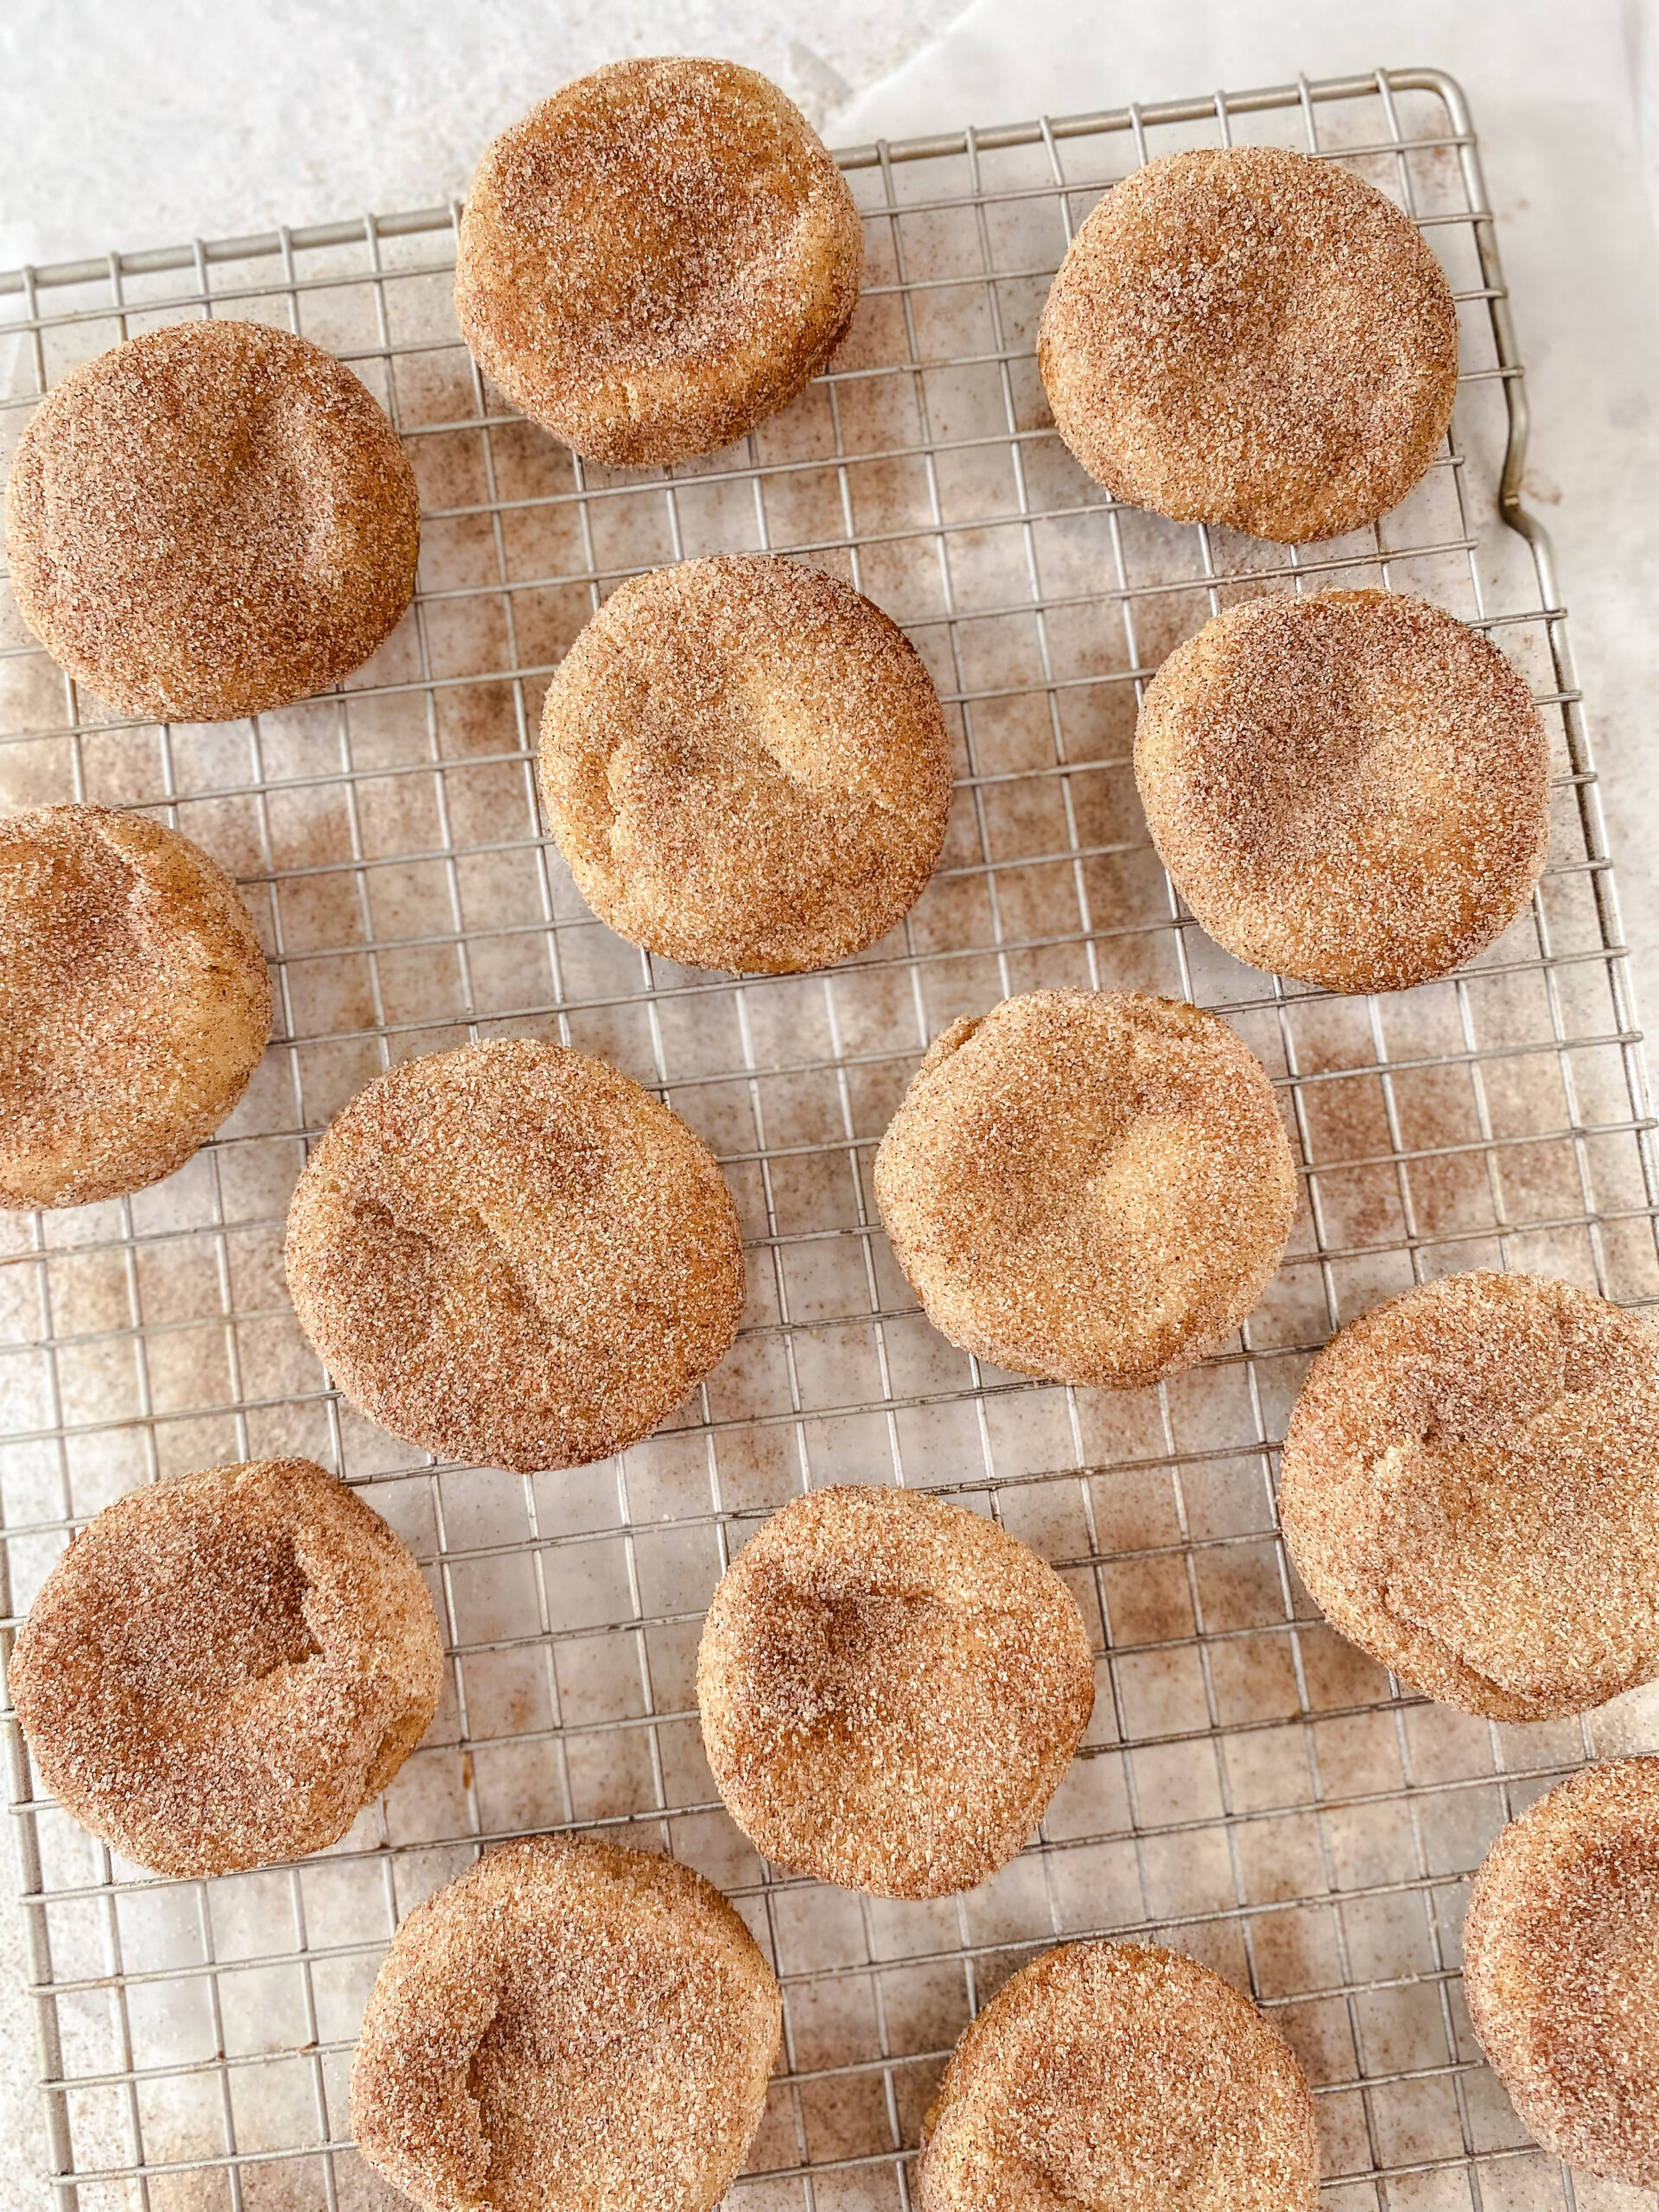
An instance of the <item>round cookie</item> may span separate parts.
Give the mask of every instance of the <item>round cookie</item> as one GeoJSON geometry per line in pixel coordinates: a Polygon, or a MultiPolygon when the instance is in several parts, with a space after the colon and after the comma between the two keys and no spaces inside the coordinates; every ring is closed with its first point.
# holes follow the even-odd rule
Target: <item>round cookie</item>
{"type": "Polygon", "coordinates": [[[1093,1707],[1093,1654],[1077,1605],[1059,1578],[1033,1553],[981,1516],[913,1492],[879,1487],[839,1487],[810,1492],[777,1512],[751,1538],[715,1591],[697,1656],[697,1693],[705,1751],[727,1809],[766,1858],[790,1870],[875,1894],[914,1899],[973,1888],[1008,1861],[1029,1838],[1070,1763],[1093,1707]]]}
{"type": "Polygon", "coordinates": [[[249,912],[229,876],[189,839],[142,816],[76,803],[0,817],[0,1207],[64,1207],[105,1200],[151,1184],[181,1166],[231,1114],[259,1062],[270,1034],[272,990],[249,912]]]}
{"type": "Polygon", "coordinates": [[[587,625],[558,670],[546,695],[539,779],[550,825],[584,898],[621,935],[680,963],[753,973],[817,969],[868,948],[902,919],[929,880],[943,842],[952,791],[950,746],[936,690],[915,650],[880,610],[836,577],[766,556],[699,559],[625,583],[587,625]]]}
{"type": "Polygon", "coordinates": [[[428,2212],[483,2206],[509,2212],[710,2212],[736,2174],[758,2126],[781,2035],[781,2005],[776,1980],[738,1914],[702,1877],[671,1859],[603,1844],[547,1838],[520,1841],[495,1851],[417,1907],[401,1924],[371,1996],[351,2075],[352,2126],[365,2158],[428,2212]]]}
{"type": "Polygon", "coordinates": [[[1659,2190],[1659,1758],[1646,1756],[1589,1767],[1558,1786],[1501,1833],[1471,1885],[1464,1941],[1464,1977],[1471,2025],[1524,2125],[1547,2151],[1586,2172],[1641,2190],[1659,2190]]]}
{"type": "Polygon", "coordinates": [[[208,1876],[300,1857],[329,1846],[389,1783],[432,1720],[443,1662],[437,1620],[416,1561],[391,1529],[344,1485],[308,1459],[283,1459],[227,1465],[154,1484],[116,1501],[79,1533],[41,1588],[17,1637],[9,1675],[18,1719],[37,1770],[66,1809],[126,1859],[166,1876],[208,1876]]]}
{"type": "Polygon", "coordinates": [[[5,535],[11,582],[24,619],[64,670],[113,708],[145,719],[206,722],[271,710],[327,688],[368,658],[400,620],[412,597],[420,538],[416,481],[391,423],[362,384],[341,364],[302,337],[251,322],[211,321],[169,326],[131,340],[68,373],[37,410],[21,438],[5,492],[5,535]]]}
{"type": "Polygon", "coordinates": [[[518,406],[584,456],[619,466],[664,465],[728,445],[788,404],[826,363],[853,319],[862,268],[861,221],[837,166],[796,107],[766,78],[726,60],[677,56],[613,62],[567,86],[490,143],[473,181],[460,228],[454,304],[463,335],[481,367],[518,406]]]}
{"type": "Polygon", "coordinates": [[[1389,199],[1351,173],[1314,157],[1264,146],[1183,152],[1154,161],[1107,193],[1077,234],[1049,295],[1039,326],[1039,369],[1059,434],[1084,467],[1117,498],[1184,521],[1216,524],[1282,543],[1332,537],[1367,524],[1402,500],[1424,474],[1451,421],[1459,368],[1458,312],[1446,279],[1416,227],[1389,199]]]}
{"type": "Polygon", "coordinates": [[[1155,1947],[1088,1941],[1050,1950],[1011,1979],[963,2034],[925,2123],[918,2175],[918,2212],[1030,2212],[1061,2205],[1074,2212],[1314,2212],[1319,2196],[1319,2139],[1313,2099],[1291,2048],[1242,1993],[1190,1959],[1155,1947]]]}
{"type": "Polygon", "coordinates": [[[874,1166],[875,1197],[893,1251],[935,1327],[958,1346],[1010,1370],[1109,1389],[1141,1388],[1187,1368],[1223,1343],[1254,1306],[1279,1266],[1297,1205],[1298,1177],[1266,1070],[1235,1033],[1210,1012],[1146,994],[1050,990],[1007,1000],[983,1018],[958,1020],[933,1043],[881,1142],[874,1166]]]}
{"type": "Polygon", "coordinates": [[[1647,1323],[1575,1287],[1529,1275],[1474,1272],[1429,1282],[1363,1313],[1329,1343],[1313,1364],[1291,1414],[1282,1458],[1279,1512],[1292,1558],[1311,1594],[1337,1629],[1410,1685],[1440,1701],[1504,1721],[1542,1720],[1584,1713],[1659,1675],[1659,1337],[1647,1323]]]}
{"type": "Polygon", "coordinates": [[[1239,960],[1344,993],[1402,989],[1444,976],[1489,944],[1526,908],[1544,864],[1549,833],[1549,756],[1544,728],[1526,683],[1480,633],[1419,599],[1366,590],[1270,596],[1231,607],[1170,655],[1147,690],[1135,734],[1135,775],[1154,844],[1176,887],[1206,931],[1239,960]]]}
{"type": "Polygon", "coordinates": [[[527,1471],[602,1459],[639,1440],[681,1403],[730,1348],[741,1313],[746,1281],[736,1209],[715,1159],[680,1117],[607,1064],[557,1046],[520,1039],[427,1056],[391,1069],[349,1102],[313,1151],[290,1203],[286,1243],[287,1279],[299,1321],[347,1398],[395,1435],[442,1457],[527,1471]]]}

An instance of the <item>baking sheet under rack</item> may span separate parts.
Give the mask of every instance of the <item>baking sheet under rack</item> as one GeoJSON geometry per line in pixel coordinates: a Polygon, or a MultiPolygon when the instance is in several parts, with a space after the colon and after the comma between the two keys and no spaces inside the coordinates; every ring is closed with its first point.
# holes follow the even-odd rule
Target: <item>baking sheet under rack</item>
{"type": "Polygon", "coordinates": [[[1414,1281],[1478,1264],[1545,1269],[1636,1304],[1656,1298],[1655,1145],[1585,729],[1547,543],[1517,503],[1525,401],[1474,132],[1455,84],[1409,69],[857,149],[842,157],[867,219],[868,289],[833,372],[740,447],[659,476],[588,467],[514,416],[460,346],[451,309],[452,209],[135,254],[0,278],[0,421],[9,452],[39,391],[119,338],[181,317],[227,313],[291,325],[345,357],[392,412],[420,478],[426,515],[421,591],[411,617],[340,692],[249,723],[135,726],[76,692],[0,602],[0,801],[86,798],[144,809],[194,835],[240,877],[278,981],[278,1036],[234,1121],[184,1172],[120,1204],[0,1223],[0,1482],[10,1616],[20,1616],[73,1527],[135,1482],[232,1458],[306,1452],[359,1483],[426,1564],[452,1660],[430,1738],[337,1848],[300,1865],[211,1883],[155,1881],[115,1862],[39,1794],[14,1731],[11,1770],[51,2159],[62,2205],[334,2212],[389,2197],[351,2147],[345,2082],[361,2006],[396,1920],[491,1840],[556,1827],[669,1847],[731,1894],[779,1972],[786,2052],[736,2207],[904,2208],[920,2116],[956,2036],[1010,1970],[1065,1936],[1147,1932],[1246,1985],[1295,2044],[1319,2091],[1331,2208],[1604,2208],[1638,2199],[1567,2174],[1529,2145],[1470,2038],[1456,1970],[1466,1878],[1503,1821],[1590,1753],[1659,1742],[1654,1698],[1630,1698],[1581,1726],[1492,1727],[1405,1694],[1322,1624],[1290,1575],[1274,1529],[1274,1450],[1307,1358],[1340,1319],[1414,1281]],[[753,1294],[736,1350],[681,1416],[616,1464],[530,1478],[428,1464],[341,1404],[297,1333],[279,1266],[283,1212],[306,1147],[353,1090],[395,1058],[498,1033],[555,1036],[607,1057],[674,1103],[719,1153],[743,1209],[753,1294]],[[828,976],[741,982],[649,959],[593,921],[537,823],[531,747],[546,677],[593,607],[626,575],[683,556],[753,547],[793,554],[847,575],[906,626],[948,701],[960,783],[943,868],[905,927],[828,976]],[[1148,846],[1128,764],[1138,691],[1168,649],[1240,596],[1338,582],[1420,591],[1489,630],[1544,703],[1557,772],[1552,856],[1533,912],[1458,980],[1368,1003],[1290,988],[1224,958],[1185,918],[1148,846]],[[1234,1347],[1164,1389],[1122,1397],[1031,1384],[977,1365],[929,1330],[874,1222],[871,1152],[930,1036],[1008,993],[1050,984],[1148,985],[1220,1009],[1268,1064],[1305,1165],[1307,1200],[1281,1274],[1234,1347]],[[1051,429],[1032,353],[1038,312],[1068,237],[1103,187],[1158,152],[1247,138],[1327,154],[1391,193],[1424,228],[1459,296],[1465,367],[1452,437],[1417,492],[1373,531],[1292,551],[1117,507],[1074,465],[1051,429]],[[806,1485],[849,1478],[924,1484],[996,1516],[1064,1573],[1100,1649],[1096,1719],[1037,1842],[982,1891],[944,1904],[889,1904],[777,1876],[724,1816],[699,1748],[691,1671],[701,1615],[721,1568],[758,1518],[806,1485]]]}

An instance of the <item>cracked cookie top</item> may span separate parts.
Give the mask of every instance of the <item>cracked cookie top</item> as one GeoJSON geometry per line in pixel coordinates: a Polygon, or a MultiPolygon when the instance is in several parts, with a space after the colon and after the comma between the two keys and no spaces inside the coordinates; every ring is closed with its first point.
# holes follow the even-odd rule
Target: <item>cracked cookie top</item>
{"type": "Polygon", "coordinates": [[[5,491],[5,531],[11,582],[22,616],[63,669],[110,706],[145,721],[213,721],[266,712],[322,690],[367,660],[403,617],[414,592],[420,537],[418,494],[412,469],[387,416],[353,372],[304,338],[255,322],[213,320],[169,325],[135,337],[71,371],[35,411],[20,442],[5,491]]]}
{"type": "Polygon", "coordinates": [[[1094,1681],[1090,1640],[1071,1592],[1039,1556],[988,1519],[942,1499],[877,1485],[817,1490],[787,1504],[750,1538],[715,1592],[700,1642],[696,1687],[705,1752],[728,1812],[769,1861],[822,1879],[887,1897],[937,1897],[969,1889],[989,1877],[1027,1843],[1067,1769],[1093,1709],[1094,1681]]]}
{"type": "Polygon", "coordinates": [[[140,814],[67,803],[0,819],[0,1208],[80,1206],[144,1187],[179,1169],[233,1111],[262,1057],[271,1025],[271,988],[251,917],[232,879],[189,838],[140,814]]]}
{"type": "Polygon", "coordinates": [[[942,849],[951,794],[950,749],[935,686],[912,646],[880,609],[837,578],[773,557],[721,557],[683,563],[625,583],[585,627],[554,677],[543,710],[539,780],[550,827],[584,898],[621,935],[682,964],[757,974],[817,969],[864,950],[900,922],[926,886],[942,849]]]}
{"type": "Polygon", "coordinates": [[[556,1045],[519,1039],[422,1057],[390,1071],[351,1100],[314,1150],[290,1204],[285,1254],[289,1289],[301,1323],[348,1398],[395,1435],[446,1458],[524,1471],[581,1464],[625,1449],[676,1408],[730,1347],[742,1309],[745,1276],[736,1209],[714,1157],[680,1117],[606,1063],[556,1045]]]}
{"type": "Polygon", "coordinates": [[[1315,1360],[1291,1415],[1283,1455],[1279,1509],[1290,1553],[1312,1595],[1338,1629],[1411,1685],[1440,1701],[1503,1720],[1538,1720],[1581,1713],[1659,1675],[1659,1338],[1645,1322],[1572,1285],[1529,1275],[1473,1272],[1427,1284],[1359,1316],[1315,1360]]]}
{"type": "Polygon", "coordinates": [[[352,2129],[366,2161],[428,2212],[711,2212],[738,2171],[761,2119],[782,2027],[779,1984],[737,1911],[697,1872],[669,1857],[588,1840],[549,1837],[518,1840],[493,1852],[417,1906],[402,1923],[372,1993],[351,2073],[352,2129]]]}
{"type": "Polygon", "coordinates": [[[980,1018],[963,1017],[935,1039],[881,1141],[873,1173],[876,1200],[894,1254],[933,1324],[952,1344],[1011,1370],[1100,1389],[1139,1389],[1182,1371],[1219,1346],[1255,1305],[1279,1267],[1295,1213],[1300,1183],[1267,1070],[1234,1031],[1210,1011],[1145,993],[1053,989],[1010,997],[980,1018]]]}
{"type": "Polygon", "coordinates": [[[19,1719],[38,1770],[66,1809],[130,1860],[165,1875],[212,1875],[311,1853],[338,1840],[367,1802],[386,1787],[432,1720],[443,1666],[437,1620],[416,1561],[392,1529],[341,1484],[308,1459],[283,1459],[221,1466],[146,1486],[107,1507],[79,1534],[41,1589],[18,1637],[9,1675],[19,1719]]]}

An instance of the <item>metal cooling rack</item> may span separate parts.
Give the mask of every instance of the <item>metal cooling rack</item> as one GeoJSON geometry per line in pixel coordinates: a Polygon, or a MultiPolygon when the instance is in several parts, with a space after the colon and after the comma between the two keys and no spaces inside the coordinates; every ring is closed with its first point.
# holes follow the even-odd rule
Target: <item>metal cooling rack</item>
{"type": "Polygon", "coordinates": [[[20,1616],[73,1528],[137,1481],[231,1458],[308,1452],[365,1486],[426,1562],[452,1654],[450,1688],[428,1744],[336,1849],[296,1866],[207,1884],[155,1881],[115,1862],[38,1794],[14,1729],[10,1770],[52,2162],[63,2207],[350,2209],[390,2199],[349,2145],[345,2081],[361,2005],[396,1920],[489,1840],[543,1827],[601,1831],[673,1848],[732,1894],[777,1966],[787,2000],[786,2061],[736,2206],[827,2212],[910,2204],[909,2155],[942,2061],[975,2007],[1035,1949],[1080,1933],[1151,1931],[1246,1983],[1298,2046],[1320,2096],[1331,2208],[1606,2207],[1637,2198],[1565,2174],[1529,2145],[1469,2037],[1456,1971],[1465,1878],[1503,1821],[1591,1752],[1659,1742],[1653,1701],[1629,1699],[1581,1726],[1491,1727],[1408,1696],[1319,1622],[1274,1536],[1272,1454],[1307,1357],[1339,1320],[1414,1280],[1483,1262],[1558,1272],[1628,1303],[1656,1297],[1656,1148],[1592,772],[1547,540],[1519,502],[1525,401],[1492,225],[1464,96],[1438,72],[1407,70],[856,149],[842,157],[867,216],[868,285],[834,371],[741,448],[658,477],[587,467],[511,413],[460,346],[448,301],[453,209],[232,239],[0,276],[0,388],[8,451],[36,397],[73,363],[154,323],[219,312],[289,323],[346,358],[393,413],[423,485],[423,587],[411,619],[340,693],[247,724],[134,726],[77,695],[3,604],[0,629],[0,797],[15,804],[82,796],[149,810],[192,834],[239,874],[274,962],[280,1033],[235,1121],[187,1170],[122,1204],[0,1223],[0,1493],[9,1531],[0,1611],[20,1616]],[[392,1059],[486,1034],[533,1033],[601,1052],[673,1103],[720,1153],[745,1214],[753,1288],[743,1336],[691,1408],[619,1464],[528,1479],[428,1464],[340,1403],[295,1329],[279,1268],[283,1211],[306,1145],[349,1094],[392,1059]],[[670,968],[594,924],[538,828],[531,749],[543,684],[589,611],[626,575],[683,556],[753,546],[793,553],[845,573],[902,620],[937,676],[957,735],[959,790],[944,866],[902,932],[827,976],[743,982],[670,968]],[[1419,590],[1485,628],[1530,678],[1552,726],[1558,779],[1552,859],[1532,915],[1454,982],[1366,1003],[1288,988],[1226,960],[1185,917],[1147,847],[1128,764],[1138,690],[1170,646],[1240,595],[1332,582],[1419,590]],[[1008,992],[1056,983],[1154,986],[1223,1009],[1270,1066],[1301,1151],[1309,1198],[1283,1272],[1235,1348],[1163,1389],[1120,1398],[1022,1382],[959,1356],[926,1327],[873,1221],[870,1154],[928,1038],[1008,992]],[[1419,492],[1373,531],[1291,551],[1121,509],[1081,474],[1050,429],[1032,355],[1037,313],[1069,235],[1102,188],[1154,153],[1242,137],[1298,145],[1347,162],[1400,200],[1441,254],[1461,302],[1465,369],[1453,436],[1419,492]],[[745,1530],[804,1484],[852,1478],[919,1483],[994,1514],[1065,1573],[1101,1650],[1096,1719],[1036,1844],[983,1890],[945,1904],[892,1905],[775,1876],[726,1820],[700,1755],[690,1671],[702,1610],[745,1530]]]}

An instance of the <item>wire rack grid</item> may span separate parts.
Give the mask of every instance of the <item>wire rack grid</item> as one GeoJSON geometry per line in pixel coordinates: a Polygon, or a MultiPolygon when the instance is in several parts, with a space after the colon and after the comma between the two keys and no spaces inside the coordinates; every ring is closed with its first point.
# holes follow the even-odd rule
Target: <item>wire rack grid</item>
{"type": "Polygon", "coordinates": [[[156,322],[226,312],[291,325],[346,358],[392,412],[423,484],[422,586],[410,619],[340,692],[254,721],[195,729],[133,725],[77,694],[0,601],[0,798],[16,804],[83,796],[157,813],[237,872],[273,960],[278,1035],[233,1122],[184,1172],[120,1204],[0,1223],[0,1474],[7,1621],[16,1622],[74,1528],[133,1483],[227,1459],[308,1452],[362,1485],[423,1559],[445,1625],[449,1686],[429,1739],[339,1847],[302,1864],[209,1883],[156,1881],[113,1860],[37,1790],[15,1727],[10,1769],[54,2186],[65,2208],[358,2208],[390,2197],[349,2145],[345,2082],[361,2005],[397,1919],[492,1840],[543,1828],[599,1832],[674,1849],[731,1894],[777,1967],[786,1999],[786,2050],[736,2206],[827,2212],[909,2206],[918,2121],[955,2037],[1008,1973],[1057,1939],[1148,1930],[1248,1986],[1294,2041],[1319,2093],[1331,2208],[1606,2207],[1651,2201],[1569,2175],[1530,2146],[1470,2040],[1456,1970],[1466,1878],[1503,1821],[1592,1752],[1659,1742],[1654,1703],[1633,1697],[1582,1724],[1499,1729],[1423,1703],[1339,1642],[1294,1582],[1275,1534],[1273,1453],[1307,1357],[1342,1319],[1411,1281],[1472,1264],[1540,1268],[1635,1304],[1656,1297],[1655,1141],[1587,744],[1546,540],[1518,502],[1525,401],[1495,238],[1464,96],[1439,72],[1412,69],[856,149],[841,157],[867,217],[867,291],[833,370],[739,448],[658,476],[588,467],[518,418],[475,372],[452,321],[450,208],[0,276],[0,422],[9,452],[35,399],[73,363],[156,322]],[[616,1463],[530,1478],[429,1463],[353,1414],[299,1338],[281,1281],[282,1218],[305,1147],[352,1091],[392,1060],[480,1036],[531,1033],[601,1052],[671,1102],[715,1146],[744,1211],[753,1289],[738,1347],[678,1419],[616,1463]],[[959,790],[941,871],[902,931],[828,976],[747,981],[669,968],[595,924],[538,825],[531,749],[541,690],[581,623],[624,576],[683,556],[753,547],[845,574],[901,620],[935,673],[957,735],[959,790]],[[1335,582],[1418,590],[1485,628],[1529,677],[1552,725],[1557,779],[1552,859],[1531,914],[1458,980],[1379,1001],[1332,1000],[1237,967],[1192,927],[1149,849],[1128,765],[1138,693],[1168,648],[1238,597],[1335,582]],[[1026,1382],[960,1356],[927,1328],[874,1222],[871,1153],[929,1038],[1009,992],[1058,983],[1162,988],[1221,1009],[1268,1064],[1303,1163],[1307,1199],[1282,1273],[1234,1346],[1177,1382],[1124,1398],[1026,1382]],[[1376,528],[1329,545],[1282,550],[1120,508],[1083,476],[1052,433],[1033,363],[1035,317],[1071,232],[1102,190],[1154,153],[1250,137],[1340,159],[1394,194],[1426,231],[1460,300],[1465,367],[1453,435],[1419,492],[1376,528]],[[1000,1878],[959,1901],[897,1906],[787,1878],[760,1863],[721,1811],[701,1753],[691,1681],[696,1634],[715,1580],[757,1520],[804,1485],[840,1479],[918,1483],[993,1515],[1055,1562],[1082,1605],[1099,1650],[1096,1720],[1036,1841],[1000,1878]]]}

